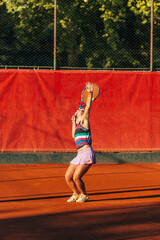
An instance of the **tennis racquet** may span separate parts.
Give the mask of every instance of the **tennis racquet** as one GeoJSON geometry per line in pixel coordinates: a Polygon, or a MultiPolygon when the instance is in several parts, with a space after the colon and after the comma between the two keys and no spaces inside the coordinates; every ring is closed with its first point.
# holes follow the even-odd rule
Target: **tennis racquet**
{"type": "MultiPolygon", "coordinates": [[[[87,87],[85,87],[82,92],[81,97],[81,102],[80,106],[78,110],[82,109],[86,104],[89,92],[87,91],[87,87]]],[[[93,85],[93,91],[92,102],[98,97],[100,89],[99,91],[99,89],[98,85],[94,83],[92,83],[93,85]]]]}

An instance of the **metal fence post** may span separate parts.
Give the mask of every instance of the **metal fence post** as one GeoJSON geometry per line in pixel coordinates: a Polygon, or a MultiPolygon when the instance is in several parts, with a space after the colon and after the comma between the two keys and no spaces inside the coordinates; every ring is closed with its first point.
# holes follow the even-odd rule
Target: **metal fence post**
{"type": "Polygon", "coordinates": [[[153,3],[154,5],[154,0],[151,0],[151,18],[150,33],[150,71],[153,71],[153,19],[154,21],[153,17],[154,11],[154,7],[153,3]]]}
{"type": "Polygon", "coordinates": [[[54,70],[56,70],[56,41],[57,35],[56,37],[57,33],[57,0],[54,0],[54,70]]]}

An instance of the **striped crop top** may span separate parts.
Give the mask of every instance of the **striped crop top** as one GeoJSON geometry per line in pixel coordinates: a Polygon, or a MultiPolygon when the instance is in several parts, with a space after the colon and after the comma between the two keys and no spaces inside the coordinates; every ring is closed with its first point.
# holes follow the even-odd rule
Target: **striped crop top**
{"type": "Polygon", "coordinates": [[[77,149],[79,149],[85,145],[90,145],[92,144],[92,140],[91,135],[90,126],[89,129],[84,128],[81,124],[77,124],[76,126],[75,137],[75,142],[77,149]]]}

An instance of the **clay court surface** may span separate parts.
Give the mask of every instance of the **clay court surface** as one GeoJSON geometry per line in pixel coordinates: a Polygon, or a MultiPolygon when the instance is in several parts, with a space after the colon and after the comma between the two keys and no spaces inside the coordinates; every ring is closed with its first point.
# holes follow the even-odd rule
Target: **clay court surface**
{"type": "Polygon", "coordinates": [[[11,165],[0,165],[0,240],[66,240],[73,239],[77,240],[81,239],[92,240],[120,239],[124,240],[131,239],[160,239],[160,164],[95,164],[89,171],[84,178],[88,192],[90,196],[90,201],[85,203],[67,203],[66,201],[71,193],[64,180],[64,176],[67,166],[66,164],[33,164],[23,165],[25,164],[11,165]]]}

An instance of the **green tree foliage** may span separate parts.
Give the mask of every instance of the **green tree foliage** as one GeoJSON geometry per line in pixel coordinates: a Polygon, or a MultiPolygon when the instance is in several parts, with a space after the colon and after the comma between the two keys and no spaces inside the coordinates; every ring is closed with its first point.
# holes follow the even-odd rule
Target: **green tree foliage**
{"type": "Polygon", "coordinates": [[[69,66],[73,66],[77,65],[79,67],[92,67],[93,65],[92,61],[95,61],[97,67],[101,67],[100,58],[103,58],[103,52],[106,43],[102,36],[103,36],[104,32],[104,27],[103,20],[101,17],[102,12],[100,10],[100,4],[96,1],[92,0],[88,1],[63,0],[58,6],[58,21],[60,24],[57,34],[58,38],[57,40],[58,46],[58,52],[60,57],[64,63],[65,67],[69,62],[69,66]],[[66,59],[62,58],[66,55],[66,59]]]}
{"type": "MultiPolygon", "coordinates": [[[[160,67],[160,61],[159,57],[160,51],[160,37],[159,33],[160,29],[160,4],[159,0],[154,0],[153,3],[153,12],[154,22],[153,31],[154,49],[154,67],[156,68],[160,67]]],[[[135,15],[135,16],[139,17],[140,15],[141,19],[141,25],[142,27],[148,25],[146,24],[150,24],[151,10],[151,0],[136,0],[138,1],[132,0],[128,0],[128,5],[135,15]]]]}
{"type": "MultiPolygon", "coordinates": [[[[130,7],[131,11],[132,11],[136,14],[134,15],[141,15],[142,20],[142,24],[147,23],[145,22],[149,21],[150,12],[151,4],[151,0],[136,0],[138,1],[132,0],[128,0],[128,6],[130,7]]],[[[159,18],[160,20],[160,2],[158,0],[154,0],[154,5],[153,3],[154,9],[154,18],[156,22],[159,18]]]]}
{"type": "MultiPolygon", "coordinates": [[[[59,67],[102,68],[145,68],[149,67],[150,27],[150,0],[61,0],[57,0],[57,59],[59,67]]],[[[16,60],[19,64],[38,65],[46,65],[53,66],[53,46],[54,24],[54,0],[3,0],[0,4],[6,15],[7,23],[7,29],[12,30],[12,45],[19,51],[16,60]],[[25,57],[18,57],[22,55],[25,57]]],[[[155,25],[159,28],[160,20],[160,4],[158,0],[154,0],[154,7],[155,25]]],[[[3,36],[3,42],[8,42],[3,36]]],[[[7,31],[3,29],[2,32],[7,31]]]]}
{"type": "Polygon", "coordinates": [[[12,58],[12,54],[17,45],[17,41],[16,37],[14,33],[14,28],[15,16],[7,12],[6,6],[3,4],[4,5],[0,5],[0,43],[0,64],[2,65],[11,64],[13,59],[12,58]],[[12,52],[11,50],[12,47],[12,52]]]}
{"type": "MultiPolygon", "coordinates": [[[[6,7],[9,15],[12,15],[12,21],[14,21],[13,29],[14,35],[17,41],[16,47],[17,51],[15,54],[14,63],[11,65],[43,65],[43,61],[48,65],[53,66],[53,33],[54,17],[53,12],[54,6],[52,2],[48,3],[44,1],[22,0],[4,0],[1,5],[6,7]]],[[[7,27],[9,25],[4,25],[7,27]]]]}

